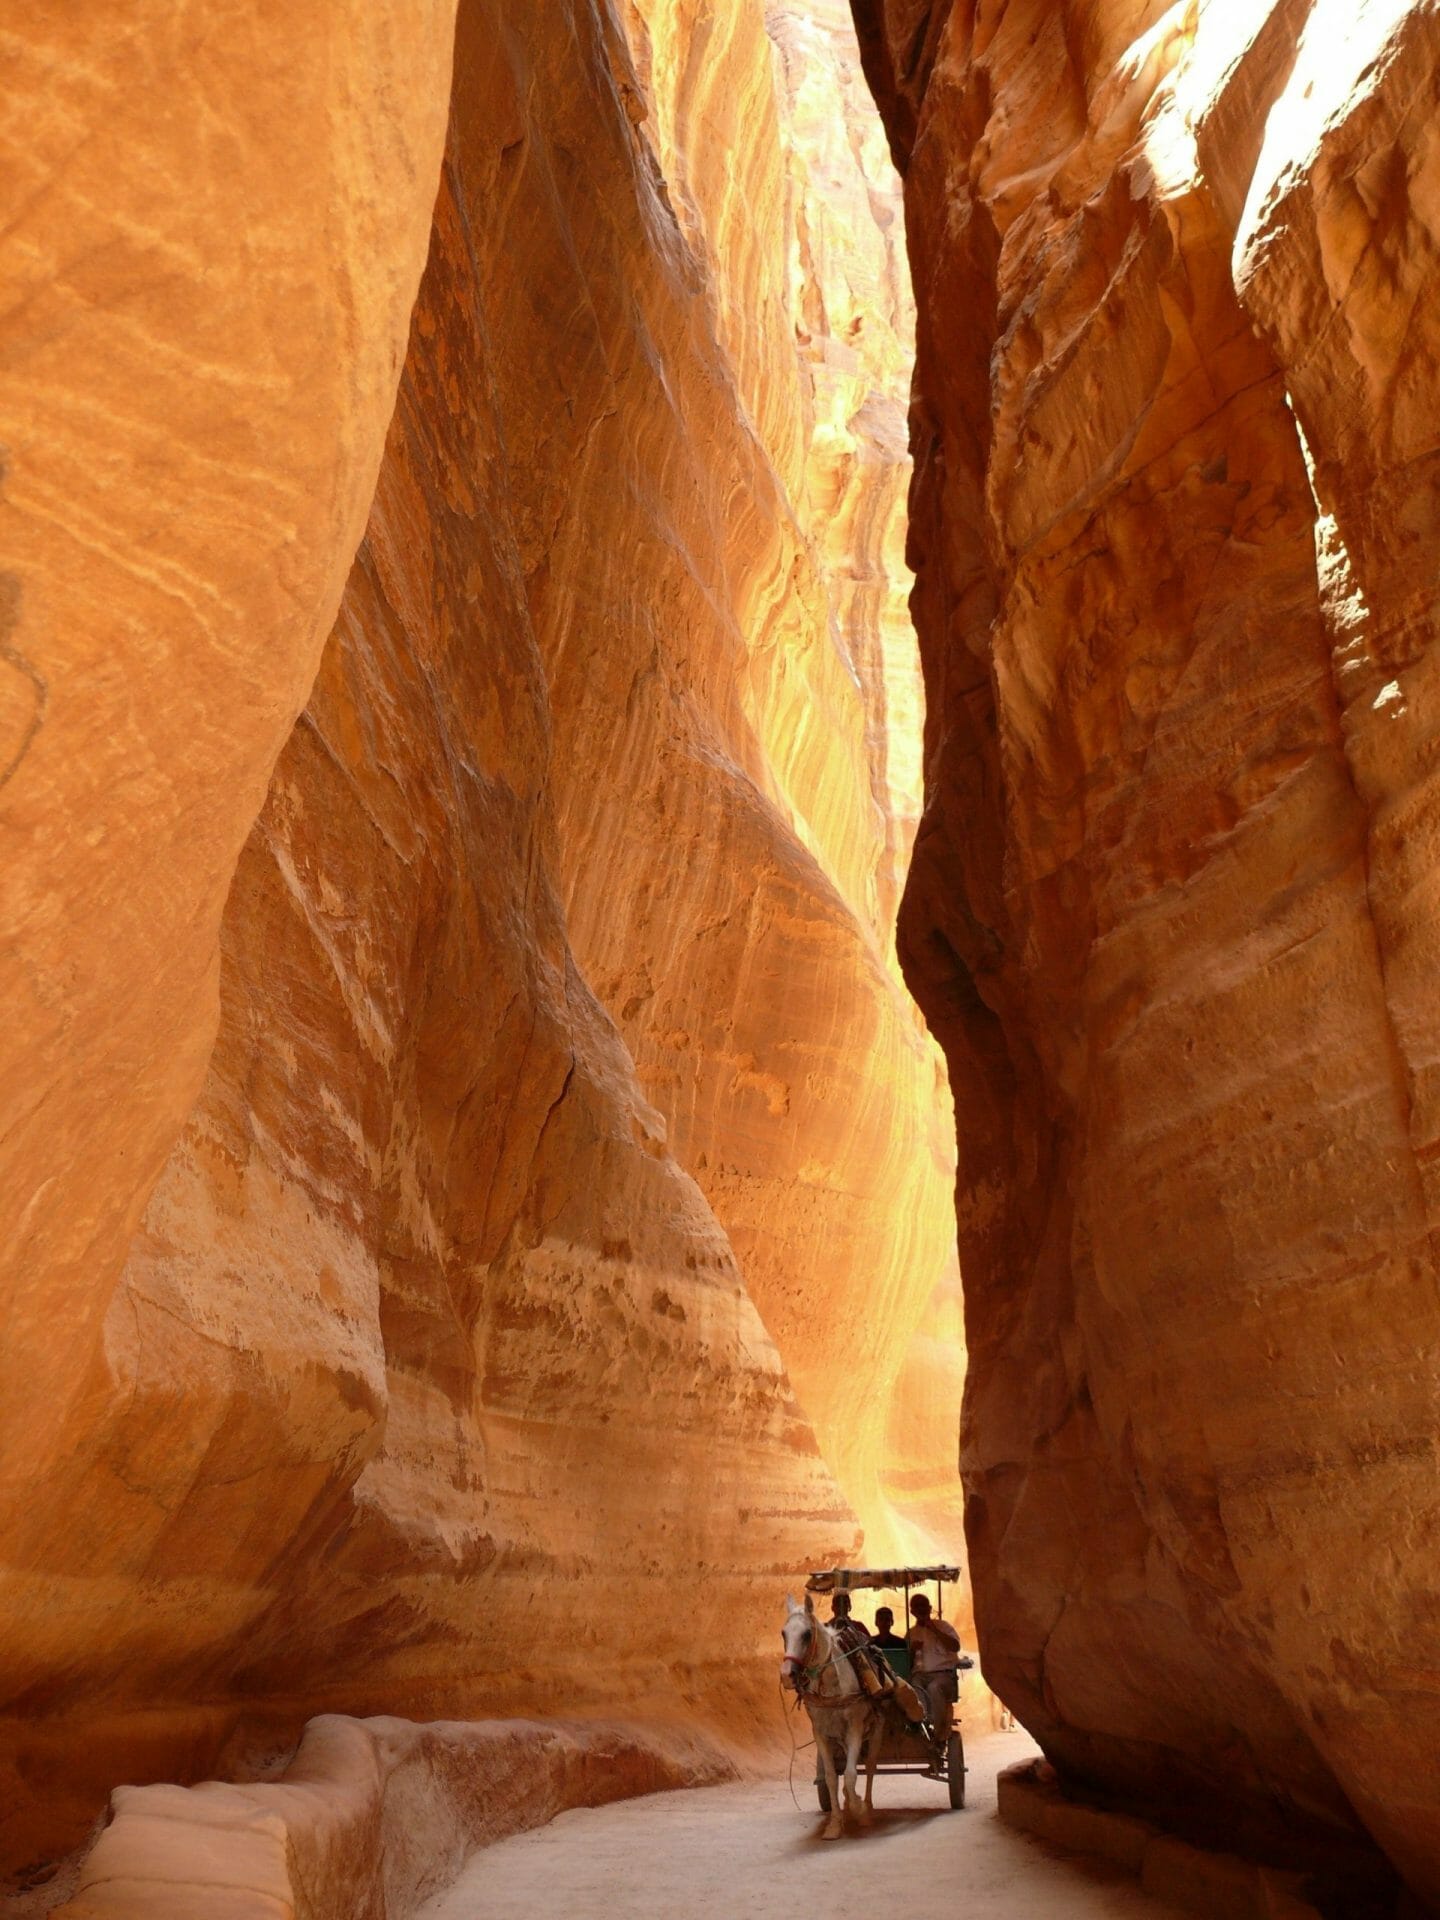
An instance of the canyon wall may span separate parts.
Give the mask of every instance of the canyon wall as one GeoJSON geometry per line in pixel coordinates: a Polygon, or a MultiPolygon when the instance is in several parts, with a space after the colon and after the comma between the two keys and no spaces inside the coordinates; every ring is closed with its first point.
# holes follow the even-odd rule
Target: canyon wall
{"type": "Polygon", "coordinates": [[[804,157],[827,117],[746,5],[718,27],[681,2],[627,10],[464,0],[451,21],[321,10],[301,31],[258,8],[200,53],[143,5],[81,47],[42,9],[20,73],[45,129],[11,233],[47,327],[7,394],[17,627],[6,641],[6,948],[19,993],[4,1077],[8,1280],[0,1833],[7,1866],[34,1865],[82,1833],[112,1782],[194,1777],[284,1744],[308,1713],[585,1714],[703,1725],[729,1743],[772,1735],[778,1597],[806,1566],[922,1540],[950,1525],[931,1402],[895,1387],[930,1366],[953,1280],[952,1151],[938,1060],[897,978],[887,917],[916,810],[914,764],[890,738],[919,699],[897,626],[905,325],[895,206],[836,14],[772,13],[777,39],[821,32],[843,137],[823,166],[804,157]]]}
{"type": "MultiPolygon", "coordinates": [[[[571,402],[593,431],[586,465],[556,475],[566,502],[531,599],[552,688],[560,849],[568,924],[584,971],[625,1035],[646,1094],[666,1116],[673,1152],[704,1190],[875,1556],[936,1550],[882,1492],[892,1389],[928,1295],[953,1270],[952,1157],[941,1061],[892,969],[883,903],[914,817],[895,805],[887,741],[920,704],[892,626],[904,576],[891,536],[908,467],[897,437],[911,322],[896,259],[897,191],[864,115],[855,46],[832,10],[770,9],[780,68],[757,7],[711,14],[670,5],[629,9],[636,89],[654,110],[636,129],[636,150],[657,173],[703,287],[715,347],[693,336],[663,361],[661,394],[650,361],[613,353],[583,370],[571,402]],[[662,525],[643,523],[645,569],[608,525],[617,483],[646,494],[678,455],[689,467],[665,480],[662,525]],[[844,519],[877,527],[868,545],[845,540],[844,519]],[[808,125],[828,129],[838,153],[817,147],[808,125]]],[[[658,341],[678,323],[670,316],[648,322],[658,341]]]]}
{"type": "Polygon", "coordinates": [[[1338,1862],[1373,1839],[1424,1897],[1440,1899],[1440,1769],[1433,1701],[1440,1651],[1434,1584],[1437,1529],[1436,1056],[1436,349],[1425,295],[1436,273],[1439,22],[1430,5],[1294,0],[1263,6],[856,0],[865,61],[903,169],[919,315],[912,546],[928,696],[927,803],[902,916],[901,959],[946,1049],[961,1124],[958,1208],[971,1360],[963,1436],[969,1547],[987,1676],[1069,1777],[1105,1786],[1171,1821],[1338,1862]]]}
{"type": "MultiPolygon", "coordinates": [[[[369,509],[425,253],[445,123],[454,6],[320,4],[298,21],[275,3],[232,14],[200,45],[173,9],[136,0],[104,21],[53,4],[6,26],[5,274],[0,682],[0,1000],[6,1009],[0,1087],[0,1279],[5,1355],[0,1411],[0,1526],[4,1571],[4,1706],[30,1725],[66,1696],[76,1663],[119,1664],[107,1640],[116,1562],[130,1552],[113,1517],[76,1490],[103,1484],[106,1436],[128,1396],[108,1357],[104,1321],[148,1196],[202,1083],[217,1024],[218,931],[230,880],[282,743],[305,699],[369,509]]],[[[36,1806],[7,1722],[0,1748],[0,1823],[36,1806]]],[[[172,1434],[186,1424],[184,1383],[171,1384],[172,1434]]],[[[145,1557],[128,1583],[143,1608],[145,1557]]]]}

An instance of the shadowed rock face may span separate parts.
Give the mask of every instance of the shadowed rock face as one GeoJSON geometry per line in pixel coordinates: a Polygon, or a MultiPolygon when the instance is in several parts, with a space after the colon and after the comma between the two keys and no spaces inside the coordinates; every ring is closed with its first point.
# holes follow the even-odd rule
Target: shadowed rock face
{"type": "MultiPolygon", "coordinates": [[[[684,4],[627,10],[464,0],[442,166],[449,22],[410,23],[412,74],[379,29],[373,72],[351,71],[327,41],[287,48],[306,86],[312,57],[340,63],[307,132],[360,169],[360,212],[300,171],[284,263],[232,261],[208,225],[259,248],[260,224],[230,151],[167,154],[154,204],[223,253],[219,317],[191,290],[201,341],[213,347],[244,284],[257,363],[209,369],[239,413],[197,416],[187,374],[147,413],[107,571],[69,584],[122,621],[104,662],[86,620],[52,626],[66,556],[22,572],[18,800],[19,975],[55,1000],[67,1080],[5,1075],[23,1153],[0,1164],[25,1232],[9,1365],[36,1400],[7,1454],[0,1814],[7,1863],[31,1863],[77,1835],[116,1779],[192,1778],[325,1710],[445,1716],[562,1712],[708,1724],[734,1742],[773,1732],[775,1607],[796,1569],[849,1556],[862,1521],[882,1557],[946,1531],[936,1384],[953,1374],[950,1137],[937,1058],[897,977],[887,917],[916,804],[889,715],[918,699],[894,634],[906,320],[886,188],[834,13],[777,12],[776,39],[825,51],[844,152],[809,177],[805,142],[828,122],[746,5],[710,40],[684,4]],[[118,776],[95,854],[48,866],[68,780],[95,783],[132,727],[143,740],[141,788],[118,776]],[[195,490],[207,456],[240,478],[218,503],[195,490]],[[385,297],[373,315],[355,290],[351,240],[385,297]],[[235,598],[208,652],[172,603],[205,624],[235,598]],[[25,686],[49,691],[44,731],[25,718],[25,686]],[[432,204],[431,250],[399,364],[432,204]],[[735,113],[747,129],[744,169],[730,164],[735,113]],[[292,436],[253,471],[254,442],[292,436]],[[213,593],[199,558],[233,571],[213,593]]],[[[74,396],[37,383],[11,469],[11,504],[31,512],[44,432],[73,415],[107,459],[129,417],[77,361],[74,396]]],[[[195,72],[174,49],[174,123],[264,106],[236,73],[195,72]]],[[[71,64],[77,126],[98,111],[71,64]]],[[[62,49],[38,46],[36,92],[62,49]]]]}
{"type": "Polygon", "coordinates": [[[912,546],[928,693],[927,804],[902,917],[901,959],[949,1058],[961,1149],[958,1208],[971,1360],[963,1444],[970,1552],[987,1675],[1065,1769],[1158,1810],[1273,1845],[1367,1831],[1423,1894],[1440,1896],[1440,1771],[1432,1690],[1440,1653],[1434,1586],[1437,1528],[1436,1059],[1436,347],[1424,292],[1435,274],[1437,25],[1423,5],[1145,6],[856,0],[866,62],[904,172],[919,318],[912,546]]]}

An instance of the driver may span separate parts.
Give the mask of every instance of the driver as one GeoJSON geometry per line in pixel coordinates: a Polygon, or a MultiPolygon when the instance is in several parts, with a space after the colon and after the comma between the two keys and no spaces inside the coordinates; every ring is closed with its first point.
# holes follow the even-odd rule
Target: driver
{"type": "Polygon", "coordinates": [[[974,1661],[962,1653],[958,1631],[941,1617],[932,1615],[932,1606],[928,1596],[917,1594],[911,1600],[909,1608],[915,1622],[907,1637],[912,1657],[911,1683],[921,1692],[928,1710],[927,1717],[937,1740],[943,1742],[948,1736],[958,1695],[958,1669],[973,1667],[974,1661]]]}
{"type": "Polygon", "coordinates": [[[849,1653],[868,1643],[871,1636],[864,1623],[852,1617],[850,1593],[838,1590],[832,1597],[832,1608],[829,1624],[835,1633],[837,1641],[842,1651],[849,1653]]]}

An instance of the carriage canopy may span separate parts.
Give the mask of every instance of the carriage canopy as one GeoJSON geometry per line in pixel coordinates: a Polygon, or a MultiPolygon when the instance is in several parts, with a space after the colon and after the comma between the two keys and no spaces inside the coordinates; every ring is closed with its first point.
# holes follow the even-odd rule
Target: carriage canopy
{"type": "Polygon", "coordinates": [[[872,1589],[899,1590],[932,1582],[957,1582],[960,1577],[959,1567],[934,1565],[883,1569],[863,1568],[839,1568],[811,1573],[806,1582],[806,1592],[824,1594],[872,1589]]]}

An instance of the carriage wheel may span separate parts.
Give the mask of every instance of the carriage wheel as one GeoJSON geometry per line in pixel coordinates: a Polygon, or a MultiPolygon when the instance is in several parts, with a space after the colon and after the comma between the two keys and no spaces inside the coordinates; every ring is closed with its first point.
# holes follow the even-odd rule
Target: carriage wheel
{"type": "Polygon", "coordinates": [[[820,1810],[827,1815],[832,1811],[832,1804],[828,1786],[824,1778],[817,1778],[815,1783],[820,1810]]]}
{"type": "Polygon", "coordinates": [[[966,1771],[962,1738],[958,1730],[950,1733],[946,1750],[946,1768],[950,1807],[957,1810],[963,1808],[965,1801],[965,1781],[966,1771]]]}

